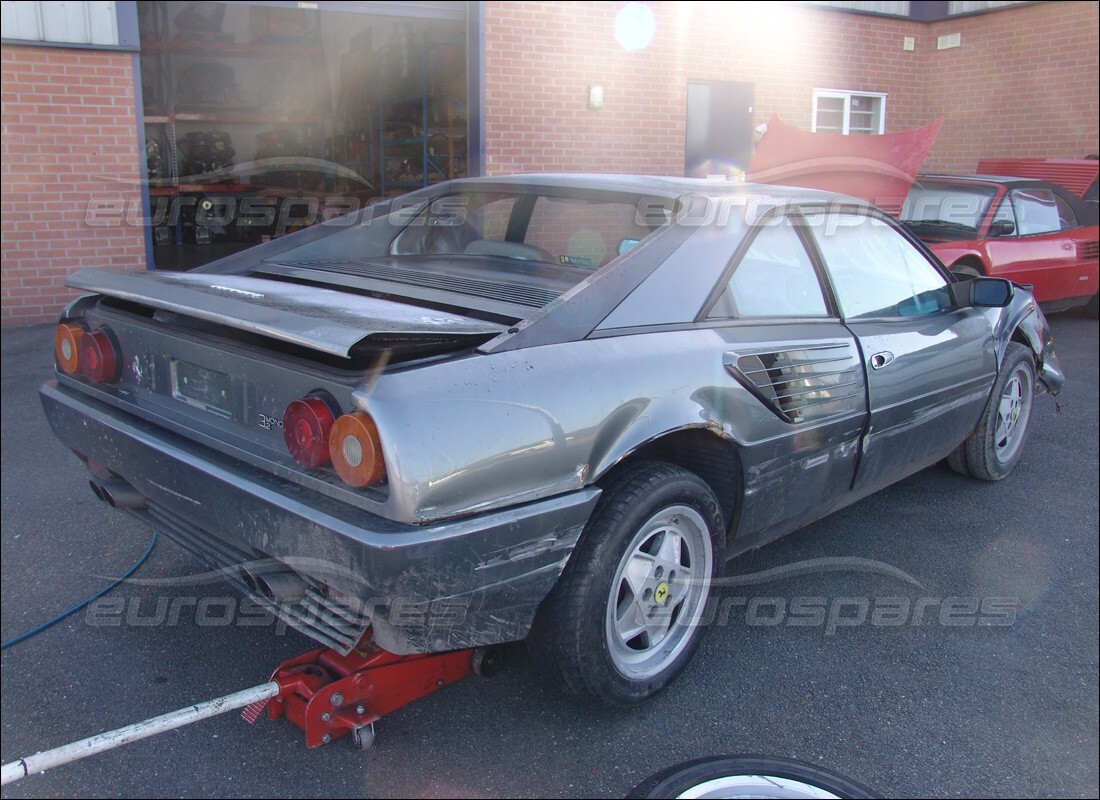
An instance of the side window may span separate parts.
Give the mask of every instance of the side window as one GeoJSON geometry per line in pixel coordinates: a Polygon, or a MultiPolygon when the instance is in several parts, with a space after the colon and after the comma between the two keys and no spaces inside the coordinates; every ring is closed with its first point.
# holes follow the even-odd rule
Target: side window
{"type": "Polygon", "coordinates": [[[1057,205],[1060,225],[1062,230],[1073,228],[1078,226],[1078,221],[1075,213],[1067,200],[1060,195],[1055,194],[1055,201],[1057,205]]]}
{"type": "Polygon", "coordinates": [[[859,214],[841,212],[828,215],[821,213],[807,215],[845,318],[905,317],[934,313],[951,307],[946,278],[909,241],[883,220],[859,214]]]}
{"type": "Polygon", "coordinates": [[[759,229],[751,243],[733,269],[729,282],[710,314],[710,318],[777,317],[794,316],[826,316],[828,312],[814,267],[788,217],[772,221],[759,229]]]}
{"type": "Polygon", "coordinates": [[[1017,219],[1017,233],[1022,236],[1040,234],[1060,231],[1063,227],[1055,194],[1049,189],[1018,189],[1011,192],[1017,219]]]}
{"type": "Polygon", "coordinates": [[[993,222],[1007,221],[1012,223],[1014,227],[1014,232],[1018,233],[1015,229],[1016,225],[1016,221],[1009,196],[1007,194],[1000,203],[993,217],[993,222]]]}

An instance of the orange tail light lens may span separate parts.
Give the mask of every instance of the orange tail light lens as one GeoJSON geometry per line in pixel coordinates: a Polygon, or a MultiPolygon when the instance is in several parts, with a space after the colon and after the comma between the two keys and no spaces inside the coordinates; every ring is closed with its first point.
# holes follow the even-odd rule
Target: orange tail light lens
{"type": "Polygon", "coordinates": [[[114,383],[119,377],[120,356],[114,339],[105,327],[93,332],[85,332],[79,342],[79,362],[84,375],[92,384],[114,383]]]}
{"type": "Polygon", "coordinates": [[[66,374],[72,375],[77,373],[80,369],[79,349],[81,340],[85,332],[82,326],[74,322],[66,322],[59,325],[55,332],[55,356],[59,367],[66,374]]]}
{"type": "Polygon", "coordinates": [[[284,413],[284,437],[288,450],[297,463],[308,468],[323,466],[329,462],[329,435],[335,421],[334,411],[320,396],[311,395],[294,401],[288,405],[284,413]]]}
{"type": "Polygon", "coordinates": [[[363,412],[358,411],[342,416],[334,422],[329,439],[329,452],[333,466],[342,480],[353,487],[361,487],[371,485],[381,480],[386,474],[377,428],[370,416],[363,412]]]}

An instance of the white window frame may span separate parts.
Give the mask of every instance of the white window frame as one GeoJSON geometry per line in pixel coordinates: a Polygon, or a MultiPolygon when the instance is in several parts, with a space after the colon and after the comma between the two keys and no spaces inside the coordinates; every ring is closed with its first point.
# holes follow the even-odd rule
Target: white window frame
{"type": "Polygon", "coordinates": [[[818,122],[819,100],[825,98],[843,100],[843,120],[841,134],[850,135],[851,111],[852,101],[855,97],[876,99],[880,100],[880,111],[877,122],[877,129],[872,133],[883,134],[885,126],[887,93],[814,88],[813,92],[811,132],[818,132],[818,122]]]}

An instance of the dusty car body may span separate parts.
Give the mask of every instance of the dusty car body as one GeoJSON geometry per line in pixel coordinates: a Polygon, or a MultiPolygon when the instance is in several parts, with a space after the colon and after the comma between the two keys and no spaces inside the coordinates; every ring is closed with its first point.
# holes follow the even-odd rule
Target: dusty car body
{"type": "Polygon", "coordinates": [[[951,270],[966,276],[983,275],[1001,277],[1031,286],[1035,296],[1048,310],[1055,311],[1089,303],[1097,295],[1100,272],[1100,237],[1095,208],[1060,185],[1036,179],[981,175],[969,176],[921,175],[910,191],[900,217],[951,270]]]}
{"type": "Polygon", "coordinates": [[[58,374],[40,393],[52,429],[89,467],[96,495],[149,521],[264,605],[318,641],[347,652],[370,626],[379,645],[398,653],[437,651],[531,638],[574,691],[611,703],[637,703],[668,683],[692,654],[711,580],[722,563],[946,457],[960,471],[993,480],[1005,476],[1019,457],[1033,395],[1063,383],[1047,325],[1032,295],[1001,280],[957,281],[893,220],[851,198],[807,190],[664,178],[550,175],[455,180],[182,274],[80,271],[69,283],[90,293],[64,310],[56,343],[58,374]]]}

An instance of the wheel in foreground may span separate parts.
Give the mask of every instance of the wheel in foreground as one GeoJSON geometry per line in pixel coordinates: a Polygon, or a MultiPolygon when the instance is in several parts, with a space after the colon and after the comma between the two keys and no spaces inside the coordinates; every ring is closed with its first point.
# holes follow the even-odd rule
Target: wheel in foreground
{"type": "Polygon", "coordinates": [[[1027,435],[1034,398],[1036,381],[1034,360],[1030,348],[1015,342],[1010,342],[1005,352],[1000,372],[986,409],[974,433],[948,457],[948,464],[958,472],[983,480],[995,481],[1005,478],[1016,465],[1022,454],[1027,435]]]}
{"type": "Polygon", "coordinates": [[[610,705],[627,706],[644,701],[664,688],[685,666],[702,636],[701,624],[721,552],[723,521],[715,495],[703,479],[680,467],[661,462],[646,462],[630,467],[609,483],[556,587],[540,609],[527,643],[538,661],[557,673],[574,694],[610,705]]]}

